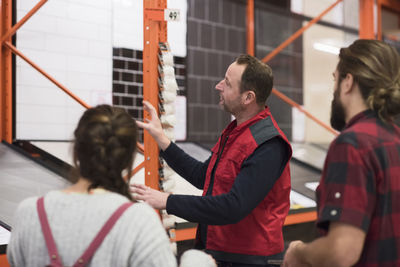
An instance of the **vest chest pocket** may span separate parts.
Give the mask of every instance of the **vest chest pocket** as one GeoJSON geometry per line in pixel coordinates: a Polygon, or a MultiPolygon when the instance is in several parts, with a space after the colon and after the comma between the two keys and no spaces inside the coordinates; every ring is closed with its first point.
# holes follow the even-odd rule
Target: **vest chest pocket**
{"type": "Polygon", "coordinates": [[[237,154],[235,155],[227,156],[221,158],[216,170],[214,179],[215,179],[214,187],[213,191],[217,194],[226,193],[230,190],[240,170],[242,164],[245,159],[244,155],[237,154]]]}

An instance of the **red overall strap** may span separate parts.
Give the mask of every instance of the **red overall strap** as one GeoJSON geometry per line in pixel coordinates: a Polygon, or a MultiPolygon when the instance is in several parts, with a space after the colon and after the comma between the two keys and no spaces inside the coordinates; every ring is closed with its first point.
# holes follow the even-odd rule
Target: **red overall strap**
{"type": "Polygon", "coordinates": [[[82,255],[75,263],[72,267],[85,266],[87,265],[96,251],[101,244],[102,242],[109,232],[113,227],[116,222],[125,211],[127,209],[133,204],[132,202],[129,202],[122,204],[112,215],[104,225],[86,250],[82,255]]]}
{"type": "Polygon", "coordinates": [[[56,267],[61,267],[63,266],[61,262],[53,236],[51,231],[46,213],[46,212],[44,208],[44,199],[45,198],[41,197],[37,200],[37,209],[41,226],[44,236],[47,248],[51,263],[50,265],[56,267]]]}

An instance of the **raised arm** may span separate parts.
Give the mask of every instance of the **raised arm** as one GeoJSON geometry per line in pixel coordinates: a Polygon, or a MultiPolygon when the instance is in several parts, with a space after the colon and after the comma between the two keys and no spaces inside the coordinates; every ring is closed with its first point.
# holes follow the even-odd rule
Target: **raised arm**
{"type": "Polygon", "coordinates": [[[146,122],[144,122],[136,121],[136,122],[139,127],[144,129],[148,131],[150,135],[154,138],[160,148],[160,149],[164,151],[170,144],[171,142],[168,138],[163,131],[161,124],[161,122],[159,118],[155,108],[147,101],[143,101],[144,109],[146,111],[150,114],[151,118],[150,120],[146,118],[146,122]]]}

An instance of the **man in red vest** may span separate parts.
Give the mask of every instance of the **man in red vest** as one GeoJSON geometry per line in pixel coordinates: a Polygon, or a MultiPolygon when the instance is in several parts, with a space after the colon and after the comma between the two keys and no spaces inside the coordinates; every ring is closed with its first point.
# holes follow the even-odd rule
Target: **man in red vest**
{"type": "Polygon", "coordinates": [[[131,189],[136,199],[143,200],[158,209],[166,209],[169,214],[173,214],[189,221],[199,223],[197,234],[197,248],[203,248],[217,260],[219,266],[267,266],[275,260],[281,258],[284,248],[282,232],[282,226],[289,210],[290,178],[289,162],[292,152],[288,140],[278,126],[265,103],[272,90],[273,80],[271,68],[252,56],[242,54],[228,68],[224,79],[215,86],[220,95],[220,106],[236,118],[226,127],[212,151],[210,158],[204,162],[199,162],[188,155],[166,137],[162,129],[156,111],[148,102],[144,101],[144,109],[152,115],[148,123],[138,122],[138,126],[148,131],[155,139],[161,150],[161,155],[170,167],[196,187],[203,190],[203,196],[181,195],[169,194],[150,189],[143,185],[134,185],[131,189]]]}

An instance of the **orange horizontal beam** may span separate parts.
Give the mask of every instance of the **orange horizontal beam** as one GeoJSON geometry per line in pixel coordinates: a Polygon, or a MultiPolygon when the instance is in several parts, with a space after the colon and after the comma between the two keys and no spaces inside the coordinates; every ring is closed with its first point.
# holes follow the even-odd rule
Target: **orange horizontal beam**
{"type": "Polygon", "coordinates": [[[84,107],[88,109],[90,106],[70,91],[64,86],[47,73],[32,61],[23,54],[15,47],[10,43],[8,42],[4,42],[4,45],[9,48],[12,52],[19,56],[34,68],[42,74],[53,83],[62,90],[84,107]]]}
{"type": "Polygon", "coordinates": [[[313,19],[300,29],[291,36],[286,40],[270,53],[265,57],[261,60],[266,63],[270,60],[296,39],[306,30],[314,24],[316,23],[325,15],[338,4],[344,0],[337,0],[337,1],[326,9],[318,16],[313,19]]]}
{"type": "Polygon", "coordinates": [[[128,176],[128,174],[123,177],[126,182],[130,177],[132,177],[134,175],[145,166],[145,162],[144,161],[141,163],[132,170],[128,176]]]}
{"type": "Polygon", "coordinates": [[[311,212],[306,212],[293,214],[289,214],[286,218],[284,224],[285,225],[291,225],[301,223],[316,221],[317,219],[317,212],[315,211],[309,211],[311,212]]]}
{"type": "Polygon", "coordinates": [[[196,227],[193,228],[179,229],[177,229],[175,230],[176,238],[175,240],[178,242],[179,241],[190,240],[195,239],[196,235],[196,227]]]}
{"type": "Polygon", "coordinates": [[[147,7],[144,11],[145,20],[146,19],[156,21],[164,21],[164,9],[148,8],[147,7]]]}
{"type": "Polygon", "coordinates": [[[144,146],[140,143],[138,141],[137,145],[137,149],[138,147],[139,152],[144,153],[144,146]]]}
{"type": "Polygon", "coordinates": [[[1,39],[1,43],[5,42],[7,38],[8,38],[14,34],[24,23],[40,9],[48,0],[42,0],[34,6],[21,20],[17,23],[6,33],[4,35],[1,39]]]}
{"type": "Polygon", "coordinates": [[[274,88],[272,90],[273,95],[274,94],[285,102],[294,107],[295,107],[302,112],[308,117],[321,126],[330,132],[335,135],[338,135],[338,132],[320,120],[304,109],[297,103],[285,95],[274,88]]]}

